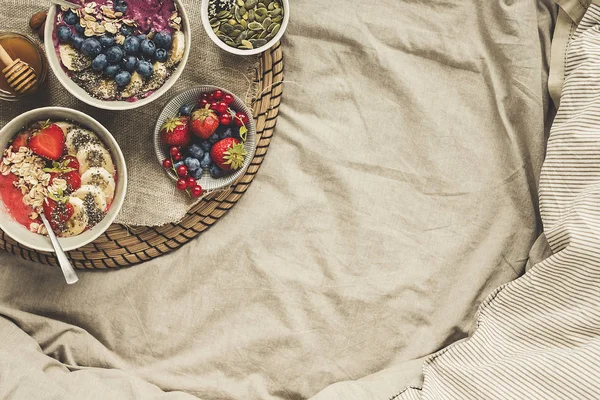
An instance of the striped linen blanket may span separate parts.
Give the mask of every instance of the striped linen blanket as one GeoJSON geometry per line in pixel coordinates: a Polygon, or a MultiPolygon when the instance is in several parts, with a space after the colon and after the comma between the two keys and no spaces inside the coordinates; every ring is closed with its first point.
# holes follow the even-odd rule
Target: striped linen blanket
{"type": "Polygon", "coordinates": [[[424,378],[422,388],[408,388],[392,398],[396,400],[429,399],[600,399],[600,1],[593,0],[567,46],[564,83],[559,111],[552,127],[540,183],[540,207],[546,238],[554,254],[535,265],[524,276],[499,288],[486,299],[479,309],[477,329],[471,338],[454,344],[428,358],[423,368],[424,378]]]}

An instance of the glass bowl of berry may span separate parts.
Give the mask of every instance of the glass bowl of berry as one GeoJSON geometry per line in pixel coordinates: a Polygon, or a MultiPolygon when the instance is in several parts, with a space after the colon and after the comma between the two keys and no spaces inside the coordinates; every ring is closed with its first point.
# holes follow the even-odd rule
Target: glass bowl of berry
{"type": "Polygon", "coordinates": [[[55,5],[50,7],[45,28],[45,48],[50,66],[60,82],[74,96],[95,107],[111,110],[126,110],[143,106],[157,99],[172,87],[184,70],[190,51],[191,31],[185,10],[180,0],[124,0],[104,1],[74,0],[83,6],[76,9],[55,5]]]}
{"type": "Polygon", "coordinates": [[[256,129],[251,110],[241,99],[224,89],[208,85],[189,89],[177,95],[167,104],[158,118],[155,129],[155,151],[160,164],[174,181],[179,190],[186,191],[192,197],[201,197],[206,194],[230,188],[245,172],[249,166],[256,150],[256,129]]]}
{"type": "Polygon", "coordinates": [[[124,158],[118,144],[108,130],[90,116],[75,110],[56,107],[48,107],[33,110],[20,115],[3,127],[0,143],[2,158],[0,162],[0,228],[16,241],[27,247],[41,251],[52,252],[53,248],[40,215],[44,213],[65,251],[76,249],[93,241],[109,228],[123,205],[127,187],[127,171],[124,158]]]}

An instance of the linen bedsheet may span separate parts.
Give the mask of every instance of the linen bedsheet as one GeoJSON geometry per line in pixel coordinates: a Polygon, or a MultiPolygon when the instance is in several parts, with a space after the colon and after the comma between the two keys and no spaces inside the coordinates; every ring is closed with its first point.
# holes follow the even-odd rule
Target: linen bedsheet
{"type": "MultiPolygon", "coordinates": [[[[473,330],[477,306],[493,289],[523,274],[530,249],[540,230],[537,206],[537,183],[544,153],[549,105],[546,86],[550,36],[555,14],[552,2],[536,0],[484,2],[474,0],[396,1],[358,2],[293,0],[291,24],[285,38],[286,87],[276,134],[266,159],[250,190],[225,218],[192,243],[174,253],[139,266],[107,272],[80,272],[80,283],[68,288],[58,270],[0,253],[0,399],[171,399],[244,400],[307,399],[336,382],[349,381],[364,398],[389,398],[407,385],[420,382],[422,358],[468,335],[473,330]]],[[[16,11],[23,0],[0,0],[0,18],[27,18],[16,11]]]]}

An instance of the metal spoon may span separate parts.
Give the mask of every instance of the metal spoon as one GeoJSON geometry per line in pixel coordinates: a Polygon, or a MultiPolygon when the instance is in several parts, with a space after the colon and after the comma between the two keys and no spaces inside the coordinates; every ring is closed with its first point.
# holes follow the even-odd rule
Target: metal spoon
{"type": "Polygon", "coordinates": [[[76,283],[79,279],[66,255],[63,250],[48,221],[43,212],[40,216],[45,226],[51,241],[57,257],[59,264],[61,268],[67,284],[72,284],[76,283]]]}

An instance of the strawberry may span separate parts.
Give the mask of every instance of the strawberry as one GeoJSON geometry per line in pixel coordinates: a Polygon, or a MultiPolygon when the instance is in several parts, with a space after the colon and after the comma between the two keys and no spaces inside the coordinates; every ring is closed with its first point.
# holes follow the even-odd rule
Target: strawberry
{"type": "Polygon", "coordinates": [[[61,128],[54,124],[46,124],[41,127],[42,128],[29,139],[29,146],[32,151],[40,156],[50,160],[57,160],[61,158],[64,150],[65,141],[64,134],[61,128]]]}
{"type": "Polygon", "coordinates": [[[61,232],[65,229],[66,223],[71,217],[74,213],[74,209],[72,205],[67,202],[59,201],[49,198],[47,198],[43,203],[43,210],[44,214],[49,221],[51,226],[52,230],[56,232],[61,232]]]}
{"type": "Polygon", "coordinates": [[[26,147],[28,146],[28,142],[31,135],[30,131],[26,130],[18,134],[14,140],[13,141],[12,146],[12,150],[16,152],[19,151],[20,147],[26,147]]]}
{"type": "Polygon", "coordinates": [[[237,170],[242,167],[246,154],[246,152],[243,144],[236,139],[232,138],[226,138],[214,144],[210,154],[213,161],[222,169],[226,171],[237,170]]]}
{"type": "Polygon", "coordinates": [[[190,128],[193,133],[198,136],[204,139],[208,139],[216,130],[219,126],[219,117],[214,111],[210,109],[210,105],[206,104],[205,108],[198,109],[193,112],[190,119],[190,128]]]}
{"type": "Polygon", "coordinates": [[[64,179],[67,183],[69,192],[73,192],[81,187],[81,178],[79,174],[79,167],[80,165],[77,159],[71,156],[66,156],[60,162],[54,161],[51,168],[45,168],[44,171],[50,174],[50,185],[53,183],[54,179],[64,179]]]}
{"type": "Polygon", "coordinates": [[[170,118],[161,126],[161,133],[163,140],[167,145],[184,147],[188,145],[191,139],[191,136],[189,130],[189,118],[182,116],[180,117],[170,118]]]}

